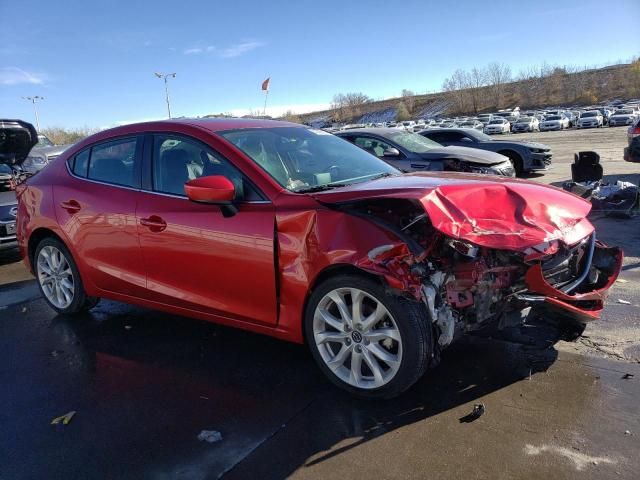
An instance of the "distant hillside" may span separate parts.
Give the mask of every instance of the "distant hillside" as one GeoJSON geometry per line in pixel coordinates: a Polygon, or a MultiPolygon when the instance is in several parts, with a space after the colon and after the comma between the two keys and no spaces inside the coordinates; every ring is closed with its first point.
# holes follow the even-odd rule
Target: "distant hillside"
{"type": "Polygon", "coordinates": [[[412,95],[407,92],[402,96],[379,101],[369,101],[364,94],[352,94],[335,96],[340,98],[352,95],[359,95],[363,99],[361,103],[335,104],[333,109],[296,115],[292,115],[292,120],[308,123],[336,122],[361,123],[401,120],[406,118],[426,118],[438,115],[468,115],[518,106],[524,109],[563,105],[588,105],[616,99],[628,99],[640,97],[640,59],[629,63],[593,69],[579,69],[564,67],[534,67],[525,72],[520,72],[516,79],[512,79],[508,66],[493,64],[482,70],[474,69],[470,72],[458,70],[446,81],[442,92],[423,95],[412,95]]]}

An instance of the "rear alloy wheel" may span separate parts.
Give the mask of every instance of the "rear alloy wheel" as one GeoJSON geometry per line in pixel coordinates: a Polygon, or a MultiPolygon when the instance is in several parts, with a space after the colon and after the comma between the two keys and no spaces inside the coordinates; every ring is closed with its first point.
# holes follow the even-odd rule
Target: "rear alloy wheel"
{"type": "Polygon", "coordinates": [[[68,249],[58,240],[54,238],[45,238],[37,246],[34,258],[35,262],[34,268],[41,292],[50,306],[60,314],[74,314],[93,307],[97,304],[99,299],[86,296],[78,270],[68,249]]]}
{"type": "Polygon", "coordinates": [[[424,372],[428,364],[428,355],[431,351],[431,333],[423,306],[419,303],[396,298],[387,293],[382,286],[367,278],[344,275],[327,281],[314,291],[307,309],[305,332],[314,357],[324,372],[332,382],[352,393],[365,397],[379,397],[390,398],[409,388],[424,372]]]}

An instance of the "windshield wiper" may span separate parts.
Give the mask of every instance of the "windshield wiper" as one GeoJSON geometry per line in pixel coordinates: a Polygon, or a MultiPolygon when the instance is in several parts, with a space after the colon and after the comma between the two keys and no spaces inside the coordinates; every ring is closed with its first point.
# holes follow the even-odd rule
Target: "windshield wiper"
{"type": "Polygon", "coordinates": [[[400,175],[400,174],[397,173],[386,172],[378,174],[377,174],[367,179],[369,181],[377,180],[377,179],[400,175]]]}
{"type": "Polygon", "coordinates": [[[293,191],[296,193],[309,193],[327,190],[335,188],[350,185],[347,183],[328,183],[330,184],[317,185],[299,189],[293,191]]]}

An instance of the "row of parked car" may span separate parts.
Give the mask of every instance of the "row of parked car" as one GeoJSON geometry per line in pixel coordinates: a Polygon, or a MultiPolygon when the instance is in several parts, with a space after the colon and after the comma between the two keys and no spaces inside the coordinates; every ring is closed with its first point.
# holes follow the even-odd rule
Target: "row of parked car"
{"type": "Polygon", "coordinates": [[[411,120],[400,122],[389,122],[361,125],[345,125],[338,130],[348,130],[354,128],[368,127],[381,128],[397,128],[415,132],[435,128],[469,128],[478,130],[490,135],[495,134],[528,132],[562,130],[570,128],[600,128],[606,125],[613,126],[632,126],[640,116],[640,104],[633,103],[606,107],[602,106],[578,109],[561,108],[545,110],[534,110],[521,112],[519,108],[505,110],[493,113],[480,114],[475,117],[465,117],[411,120]]]}

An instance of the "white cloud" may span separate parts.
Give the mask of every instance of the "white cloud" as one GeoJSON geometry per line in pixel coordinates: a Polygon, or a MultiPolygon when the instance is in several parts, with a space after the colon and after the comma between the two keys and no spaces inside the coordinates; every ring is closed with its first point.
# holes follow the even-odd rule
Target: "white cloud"
{"type": "Polygon", "coordinates": [[[209,45],[211,46],[207,46],[206,49],[207,52],[211,52],[216,50],[216,47],[213,45],[209,45]]]}
{"type": "Polygon", "coordinates": [[[20,68],[12,66],[0,68],[0,85],[10,85],[29,84],[40,85],[44,83],[47,79],[46,75],[32,72],[28,72],[20,68]]]}
{"type": "Polygon", "coordinates": [[[253,50],[264,46],[264,42],[254,41],[245,41],[247,42],[242,42],[227,48],[223,49],[220,55],[223,58],[232,58],[240,56],[245,54],[253,50]]]}
{"type": "Polygon", "coordinates": [[[185,55],[190,55],[199,54],[203,52],[203,49],[201,48],[196,48],[198,47],[194,48],[185,49],[183,52],[185,55]]]}

